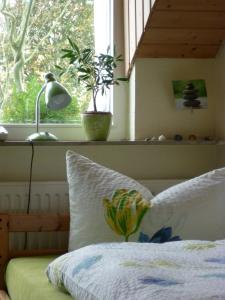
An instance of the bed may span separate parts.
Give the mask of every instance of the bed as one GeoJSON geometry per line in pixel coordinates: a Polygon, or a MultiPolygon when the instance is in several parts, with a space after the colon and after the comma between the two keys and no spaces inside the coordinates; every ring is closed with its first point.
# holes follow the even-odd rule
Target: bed
{"type": "Polygon", "coordinates": [[[68,300],[72,299],[70,295],[60,290],[53,287],[49,282],[45,274],[45,270],[48,264],[57,256],[66,253],[67,249],[44,249],[13,251],[9,249],[9,236],[11,232],[43,232],[68,231],[69,225],[69,215],[49,214],[32,214],[28,215],[24,214],[0,214],[0,238],[1,242],[0,255],[0,287],[1,291],[0,296],[0,300],[8,300],[8,294],[12,300],[37,299],[41,299],[68,300]],[[32,299],[28,296],[32,294],[32,299]]]}
{"type": "Polygon", "coordinates": [[[17,258],[11,259],[7,266],[5,278],[7,289],[12,299],[22,300],[26,299],[39,300],[47,300],[51,299],[58,300],[70,300],[72,299],[70,295],[52,286],[45,275],[45,271],[49,263],[53,261],[57,256],[44,256],[42,257],[33,257],[17,258]]]}
{"type": "MultiPolygon", "coordinates": [[[[7,291],[11,300],[21,300],[26,294],[26,300],[44,299],[46,293],[48,300],[55,299],[59,300],[72,299],[62,288],[66,289],[76,299],[108,299],[120,299],[145,300],[150,298],[154,300],[180,299],[187,300],[225,299],[225,221],[224,217],[225,175],[225,168],[214,170],[195,178],[183,182],[160,193],[153,197],[152,192],[137,182],[123,175],[99,165],[80,155],[69,151],[67,155],[69,192],[70,198],[70,216],[66,214],[0,214],[0,289],[7,291]],[[13,251],[9,246],[9,236],[11,232],[66,232],[70,229],[68,249],[29,249],[13,251]],[[180,235],[184,241],[175,241],[161,245],[152,244],[151,239],[161,226],[171,226],[176,234],[180,235]],[[53,255],[60,256],[49,265],[53,255]],[[147,213],[141,224],[143,213],[147,213]],[[18,293],[18,286],[23,291],[18,293]],[[120,243],[129,240],[130,243],[120,243]],[[47,264],[47,279],[45,272],[47,264]],[[141,233],[144,241],[140,240],[141,233]],[[28,297],[32,291],[32,298],[28,297]]],[[[2,299],[7,299],[7,293],[1,295],[2,299]]]]}
{"type": "MultiPolygon", "coordinates": [[[[35,299],[50,300],[69,300],[74,299],[66,291],[53,287],[49,282],[45,273],[47,266],[57,257],[62,254],[67,255],[66,249],[45,249],[14,251],[10,251],[8,242],[10,232],[39,232],[62,231],[67,231],[69,227],[69,215],[49,214],[44,215],[34,214],[29,215],[21,214],[5,214],[0,216],[0,240],[3,242],[0,250],[0,274],[1,278],[0,285],[2,290],[0,293],[0,300],[6,300],[10,299],[14,300],[35,299]],[[3,292],[3,289],[8,292],[3,292]]],[[[195,256],[197,260],[203,254],[204,261],[208,264],[204,269],[200,270],[196,278],[202,276],[201,283],[206,288],[200,290],[204,292],[204,298],[192,296],[191,298],[185,296],[181,299],[215,299],[206,297],[207,291],[205,284],[205,280],[209,281],[208,285],[211,291],[217,291],[217,286],[221,286],[218,290],[219,294],[216,299],[225,299],[225,287],[224,283],[225,277],[225,263],[224,258],[225,240],[216,242],[220,249],[219,257],[210,258],[213,252],[205,255],[207,251],[214,251],[214,246],[213,242],[183,241],[189,243],[185,246],[188,251],[195,251],[195,256]]],[[[161,280],[152,273],[154,275],[141,283],[146,285],[153,284],[156,289],[155,292],[160,293],[166,287],[170,293],[172,288],[176,289],[178,296],[172,299],[180,299],[178,291],[180,287],[175,281],[170,279],[169,281],[161,280]]],[[[174,266],[176,270],[179,260],[179,248],[174,244],[182,242],[175,242],[173,243],[168,243],[176,260],[176,251],[178,255],[178,261],[169,264],[164,262],[160,258],[159,264],[159,268],[167,268],[168,275],[174,266]],[[178,250],[174,251],[174,247],[178,250]]],[[[185,288],[188,292],[192,288],[194,281],[190,284],[189,279],[182,287],[183,292],[185,288]]],[[[128,247],[133,247],[134,244],[138,247],[142,247],[146,248],[147,244],[131,243],[122,243],[128,247]]],[[[127,268],[137,267],[137,263],[133,264],[129,261],[123,265],[127,268]]],[[[114,248],[118,248],[118,242],[112,245],[107,244],[107,250],[114,248]]],[[[159,243],[152,246],[157,257],[159,252],[156,248],[159,243]]],[[[198,269],[194,261],[192,263],[194,272],[198,269]]],[[[98,252],[103,246],[93,245],[92,247],[97,247],[98,252]]],[[[156,268],[155,262],[148,265],[152,268],[156,268]]],[[[165,299],[163,294],[161,298],[151,298],[154,299],[165,299]]],[[[88,246],[84,252],[89,250],[88,246]]],[[[119,247],[120,251],[124,247],[119,247]]],[[[134,255],[132,248],[131,254],[134,255]]],[[[105,298],[96,298],[100,300],[105,298]]],[[[183,273],[182,269],[178,270],[183,273]]],[[[127,255],[126,259],[130,258],[127,255]]],[[[113,255],[111,259],[113,262],[113,255]]],[[[199,288],[197,283],[197,289],[199,288]]]]}

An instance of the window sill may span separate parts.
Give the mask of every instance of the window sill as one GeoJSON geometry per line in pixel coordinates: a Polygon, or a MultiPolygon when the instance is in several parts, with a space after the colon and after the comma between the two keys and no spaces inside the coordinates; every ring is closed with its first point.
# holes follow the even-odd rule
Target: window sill
{"type": "MultiPolygon", "coordinates": [[[[40,132],[45,132],[45,131],[49,132],[53,134],[57,137],[59,141],[69,141],[73,142],[80,141],[85,141],[85,134],[84,130],[82,126],[78,124],[51,124],[53,125],[45,124],[46,125],[41,124],[39,128],[40,132]]],[[[7,125],[5,124],[3,125],[8,132],[8,141],[16,141],[20,142],[22,141],[26,141],[27,137],[36,132],[36,126],[32,124],[32,125],[21,124],[17,125],[7,125]]],[[[110,131],[110,140],[118,140],[126,138],[126,131],[121,129],[121,125],[120,127],[119,124],[113,124],[110,131]]]]}
{"type": "MultiPolygon", "coordinates": [[[[177,142],[173,140],[159,141],[150,141],[138,140],[134,141],[128,140],[112,140],[110,141],[53,141],[33,142],[34,145],[39,146],[75,146],[86,145],[90,146],[95,145],[93,146],[104,145],[110,146],[113,145],[137,145],[158,146],[180,146],[185,145],[189,146],[204,145],[208,146],[213,145],[225,145],[225,141],[183,141],[177,142]]],[[[29,146],[31,142],[27,141],[11,141],[5,140],[7,141],[0,141],[0,146],[29,146]]]]}

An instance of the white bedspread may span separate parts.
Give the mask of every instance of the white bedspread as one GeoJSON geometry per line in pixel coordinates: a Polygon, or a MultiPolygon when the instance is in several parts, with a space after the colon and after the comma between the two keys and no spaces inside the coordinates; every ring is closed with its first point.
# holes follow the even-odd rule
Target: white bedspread
{"type": "Polygon", "coordinates": [[[55,285],[63,285],[76,299],[123,300],[163,300],[186,299],[190,300],[225,299],[225,240],[221,240],[216,242],[200,241],[183,241],[160,244],[136,243],[119,243],[92,245],[85,247],[62,256],[49,265],[47,274],[51,282],[55,285]]]}

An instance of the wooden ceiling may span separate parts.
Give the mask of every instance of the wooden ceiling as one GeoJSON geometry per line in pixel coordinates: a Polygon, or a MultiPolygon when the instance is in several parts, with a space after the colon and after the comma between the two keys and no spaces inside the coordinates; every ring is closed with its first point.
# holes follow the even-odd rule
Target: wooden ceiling
{"type": "Polygon", "coordinates": [[[141,39],[136,52],[136,57],[143,58],[153,57],[176,58],[211,58],[215,57],[225,37],[225,0],[155,0],[141,39]]]}

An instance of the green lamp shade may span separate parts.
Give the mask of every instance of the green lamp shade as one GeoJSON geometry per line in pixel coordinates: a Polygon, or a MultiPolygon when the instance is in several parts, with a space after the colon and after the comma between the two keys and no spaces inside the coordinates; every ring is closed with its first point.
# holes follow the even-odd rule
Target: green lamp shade
{"type": "Polygon", "coordinates": [[[45,100],[47,107],[51,110],[59,110],[64,108],[69,105],[71,101],[71,97],[67,91],[61,84],[56,81],[52,81],[47,83],[45,93],[45,100]]]}
{"type": "Polygon", "coordinates": [[[53,74],[48,72],[45,76],[45,80],[46,82],[41,89],[37,96],[36,101],[36,108],[35,112],[36,118],[36,133],[33,134],[28,137],[27,140],[32,141],[54,141],[58,140],[57,137],[52,134],[48,132],[39,132],[40,114],[40,98],[41,94],[45,91],[45,100],[47,107],[51,110],[59,110],[64,108],[69,105],[71,101],[71,97],[65,87],[63,87],[60,83],[56,81],[53,74]]]}

